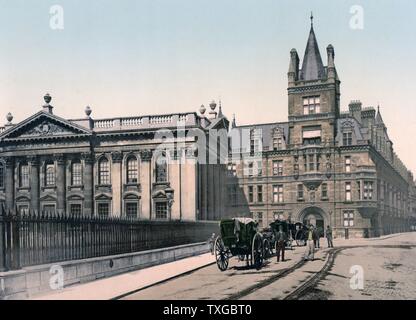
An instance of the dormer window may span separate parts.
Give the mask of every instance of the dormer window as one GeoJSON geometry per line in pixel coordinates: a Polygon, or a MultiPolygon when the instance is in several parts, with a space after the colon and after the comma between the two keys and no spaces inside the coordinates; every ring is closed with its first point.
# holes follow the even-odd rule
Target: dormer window
{"type": "Polygon", "coordinates": [[[314,96],[316,97],[305,97],[303,100],[303,110],[304,115],[315,114],[320,113],[320,97],[318,96],[314,96]]]}

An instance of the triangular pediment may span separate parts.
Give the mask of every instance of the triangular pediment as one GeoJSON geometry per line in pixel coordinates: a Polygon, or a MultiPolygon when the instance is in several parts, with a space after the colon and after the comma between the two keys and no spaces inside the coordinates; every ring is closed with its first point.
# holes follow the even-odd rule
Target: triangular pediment
{"type": "Polygon", "coordinates": [[[58,137],[72,137],[77,136],[90,135],[91,131],[69,121],[49,113],[42,111],[38,113],[7,130],[0,135],[0,140],[32,139],[58,137]]]}

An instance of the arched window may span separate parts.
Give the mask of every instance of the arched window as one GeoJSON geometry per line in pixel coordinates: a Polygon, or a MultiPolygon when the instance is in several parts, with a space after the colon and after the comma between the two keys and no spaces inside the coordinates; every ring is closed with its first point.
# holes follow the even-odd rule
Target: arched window
{"type": "Polygon", "coordinates": [[[82,175],[82,166],[80,161],[75,161],[72,163],[71,172],[72,186],[78,186],[82,185],[83,176],[82,175]]]}
{"type": "Polygon", "coordinates": [[[5,181],[4,174],[5,174],[4,165],[1,161],[0,163],[0,188],[4,188],[5,181]]]}
{"type": "Polygon", "coordinates": [[[127,160],[127,183],[130,184],[134,184],[138,182],[138,162],[136,157],[132,156],[130,156],[127,160]]]}
{"type": "Polygon", "coordinates": [[[163,153],[157,158],[156,163],[156,182],[167,182],[167,159],[165,154],[163,153]]]}
{"type": "Polygon", "coordinates": [[[55,186],[55,166],[53,162],[47,162],[45,165],[45,185],[48,186],[55,186]]]}
{"type": "Polygon", "coordinates": [[[19,169],[19,183],[20,187],[24,188],[28,188],[29,186],[29,167],[27,163],[21,163],[19,169]]]}
{"type": "Polygon", "coordinates": [[[99,184],[102,185],[109,185],[110,183],[110,171],[109,162],[107,158],[102,158],[99,162],[99,184]]]}

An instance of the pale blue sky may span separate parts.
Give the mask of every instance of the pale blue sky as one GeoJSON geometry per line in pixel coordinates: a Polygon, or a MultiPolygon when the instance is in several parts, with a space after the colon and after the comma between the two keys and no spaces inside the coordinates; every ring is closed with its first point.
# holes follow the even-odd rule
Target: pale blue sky
{"type": "Polygon", "coordinates": [[[52,95],[56,114],[70,118],[83,117],[85,105],[91,105],[95,118],[119,116],[175,112],[196,111],[201,104],[221,96],[225,115],[236,113],[239,124],[258,122],[285,121],[287,117],[287,75],[290,49],[295,47],[302,58],[310,26],[309,16],[312,9],[315,16],[315,29],[323,58],[326,64],[325,48],[331,42],[335,48],[337,69],[342,83],[342,106],[344,110],[351,99],[361,99],[365,106],[381,105],[383,117],[389,128],[389,134],[399,155],[409,168],[416,172],[416,152],[411,148],[416,132],[415,66],[416,48],[416,2],[412,0],[315,0],[213,0],[207,1],[194,0],[0,0],[0,118],[11,110],[17,122],[41,109],[43,93],[48,92],[52,95]],[[49,8],[57,4],[64,8],[65,25],[62,31],[51,30],[49,8]],[[352,30],[349,26],[351,6],[358,4],[364,8],[364,30],[352,30]]]}

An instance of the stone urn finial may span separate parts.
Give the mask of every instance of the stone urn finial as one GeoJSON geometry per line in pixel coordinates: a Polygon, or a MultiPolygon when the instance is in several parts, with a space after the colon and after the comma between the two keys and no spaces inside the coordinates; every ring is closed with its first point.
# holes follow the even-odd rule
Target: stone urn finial
{"type": "Polygon", "coordinates": [[[6,116],[6,120],[8,121],[8,124],[11,124],[13,119],[13,115],[9,112],[6,116]]]}
{"type": "Polygon", "coordinates": [[[90,106],[87,106],[85,109],[85,115],[86,113],[87,117],[91,117],[90,116],[92,112],[92,110],[90,106]]]}

